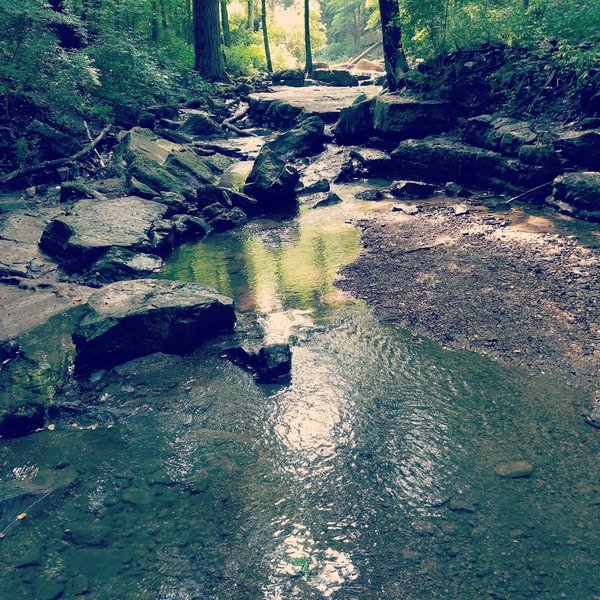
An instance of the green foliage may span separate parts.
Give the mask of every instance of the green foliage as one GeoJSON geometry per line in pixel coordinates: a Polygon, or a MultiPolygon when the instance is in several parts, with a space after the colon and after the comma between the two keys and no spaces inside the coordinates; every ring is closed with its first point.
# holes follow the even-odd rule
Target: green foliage
{"type": "Polygon", "coordinates": [[[14,153],[17,163],[21,166],[29,162],[38,155],[38,146],[37,141],[31,140],[24,137],[19,137],[14,144],[14,153]]]}

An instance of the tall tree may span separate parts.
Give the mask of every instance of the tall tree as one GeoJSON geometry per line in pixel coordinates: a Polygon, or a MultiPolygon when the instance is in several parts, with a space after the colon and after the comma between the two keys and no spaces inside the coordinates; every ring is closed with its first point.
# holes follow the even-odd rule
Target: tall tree
{"type": "Polygon", "coordinates": [[[254,31],[254,0],[247,0],[247,28],[252,31],[254,31]]]}
{"type": "Polygon", "coordinates": [[[403,74],[408,71],[408,65],[402,45],[402,39],[398,0],[379,0],[380,13],[383,39],[383,47],[387,80],[389,90],[393,92],[399,89],[402,81],[403,74]]]}
{"type": "Polygon", "coordinates": [[[306,73],[310,75],[313,71],[312,52],[311,48],[310,29],[310,0],[304,0],[304,14],[305,36],[305,46],[306,62],[305,69],[306,73]]]}
{"type": "Polygon", "coordinates": [[[272,74],[273,70],[270,49],[269,42],[267,25],[267,21],[266,0],[261,0],[262,21],[262,25],[264,44],[266,61],[267,71],[272,74]]]}
{"type": "Polygon", "coordinates": [[[227,4],[227,0],[220,0],[221,18],[221,22],[223,35],[223,39],[225,46],[231,46],[231,37],[229,23],[228,11],[227,4]]]}
{"type": "Polygon", "coordinates": [[[229,81],[225,67],[221,44],[219,12],[219,0],[194,0],[193,7],[193,18],[195,45],[195,70],[206,79],[216,81],[229,81]]]}

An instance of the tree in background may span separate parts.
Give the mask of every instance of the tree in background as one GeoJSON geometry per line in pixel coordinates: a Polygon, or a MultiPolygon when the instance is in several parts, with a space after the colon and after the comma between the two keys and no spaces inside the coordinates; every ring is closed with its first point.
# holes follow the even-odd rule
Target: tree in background
{"type": "Polygon", "coordinates": [[[220,0],[221,20],[222,29],[223,35],[223,41],[225,46],[231,46],[231,38],[227,4],[227,0],[220,0]]]}
{"type": "Polygon", "coordinates": [[[261,0],[261,9],[262,25],[265,54],[267,71],[272,74],[273,68],[272,63],[269,42],[267,24],[267,19],[266,0],[261,0]]]}
{"type": "Polygon", "coordinates": [[[254,31],[254,0],[247,0],[247,27],[250,31],[254,31]]]}
{"type": "Polygon", "coordinates": [[[195,44],[195,60],[194,69],[204,78],[211,81],[228,81],[221,45],[219,10],[219,0],[194,0],[194,11],[193,15],[195,44]]]}
{"type": "Polygon", "coordinates": [[[304,0],[304,12],[305,34],[305,52],[306,56],[305,63],[305,72],[310,75],[313,71],[312,52],[311,48],[310,27],[310,0],[304,0]]]}
{"type": "Polygon", "coordinates": [[[398,3],[398,0],[379,0],[380,15],[381,21],[383,40],[383,46],[388,89],[392,92],[397,91],[400,87],[403,76],[408,70],[408,65],[402,45],[402,36],[398,3]]]}

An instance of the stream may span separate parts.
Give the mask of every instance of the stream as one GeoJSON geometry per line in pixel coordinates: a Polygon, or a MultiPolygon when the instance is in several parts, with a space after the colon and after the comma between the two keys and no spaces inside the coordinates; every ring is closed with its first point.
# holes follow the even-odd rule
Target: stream
{"type": "Polygon", "coordinates": [[[241,328],[262,328],[269,342],[293,340],[293,371],[290,385],[257,385],[249,374],[218,356],[228,340],[218,339],[186,357],[154,355],[125,364],[79,388],[72,380],[56,389],[57,373],[71,369],[70,325],[77,314],[57,316],[27,336],[22,345],[42,366],[23,384],[31,394],[56,394],[61,403],[82,395],[92,412],[60,414],[48,430],[2,443],[0,479],[1,565],[0,598],[62,598],[259,599],[408,599],[549,598],[592,599],[600,597],[600,486],[597,476],[600,435],[582,422],[579,410],[589,402],[589,393],[558,374],[533,374],[471,352],[451,351],[390,324],[378,322],[364,304],[335,289],[340,268],[357,258],[361,234],[349,221],[374,210],[389,211],[389,203],[360,203],[353,198],[361,183],[333,186],[344,202],[314,210],[304,206],[294,220],[254,220],[243,228],[181,247],[171,256],[159,277],[206,284],[235,299],[241,328]],[[531,478],[500,478],[496,466],[523,459],[535,465],[531,478]]]}

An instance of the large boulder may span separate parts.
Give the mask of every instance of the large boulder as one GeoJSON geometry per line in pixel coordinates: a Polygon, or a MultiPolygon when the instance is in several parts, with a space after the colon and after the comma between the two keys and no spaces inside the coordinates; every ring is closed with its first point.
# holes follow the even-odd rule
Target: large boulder
{"type": "Polygon", "coordinates": [[[283,70],[277,71],[272,74],[272,80],[273,84],[285,85],[295,87],[303,87],[305,83],[305,74],[303,70],[299,69],[287,69],[283,70]]]}
{"type": "Polygon", "coordinates": [[[233,301],[211,289],[195,284],[161,280],[142,279],[134,281],[118,282],[104,287],[91,295],[87,303],[85,314],[73,333],[73,339],[76,349],[75,368],[80,372],[106,368],[157,352],[180,354],[190,351],[215,334],[232,330],[235,322],[235,315],[233,301]]]}
{"type": "Polygon", "coordinates": [[[556,178],[553,183],[552,196],[546,199],[546,203],[560,212],[574,216],[598,222],[600,218],[600,172],[587,171],[583,172],[566,173],[556,178]]]}
{"type": "Polygon", "coordinates": [[[297,125],[288,131],[280,134],[272,140],[264,145],[284,160],[289,160],[315,154],[319,152],[323,149],[323,145],[327,138],[324,132],[325,123],[317,116],[313,116],[302,121],[297,125]]]}
{"type": "Polygon", "coordinates": [[[411,198],[409,199],[431,197],[435,191],[435,186],[421,181],[403,180],[393,181],[390,191],[395,197],[402,198],[411,198]]]}
{"type": "Polygon", "coordinates": [[[363,58],[353,65],[353,70],[360,71],[367,71],[381,73],[385,73],[385,68],[380,63],[363,58]]]}
{"type": "Polygon", "coordinates": [[[158,136],[148,129],[136,127],[119,135],[119,142],[115,149],[111,163],[111,171],[127,176],[128,190],[145,198],[151,198],[165,191],[180,194],[191,200],[195,198],[195,190],[199,185],[215,181],[217,176],[214,171],[221,172],[221,167],[199,157],[192,151],[158,136]]]}
{"type": "Polygon", "coordinates": [[[470,144],[512,155],[517,155],[522,146],[533,144],[537,139],[537,134],[533,131],[529,122],[507,117],[485,114],[467,119],[463,137],[464,141],[470,144]]]}
{"type": "Polygon", "coordinates": [[[358,78],[347,70],[339,69],[314,69],[311,74],[312,79],[330,84],[335,86],[348,87],[358,86],[359,82],[358,78]]]}
{"type": "Polygon", "coordinates": [[[271,149],[263,147],[253,166],[252,170],[246,181],[244,193],[256,198],[262,211],[266,212],[275,211],[285,211],[296,206],[296,194],[295,189],[299,179],[299,174],[297,170],[280,158],[271,149]]]}
{"type": "Polygon", "coordinates": [[[412,139],[402,141],[391,154],[395,162],[394,172],[400,175],[419,176],[441,183],[452,181],[464,184],[472,184],[501,190],[508,189],[523,190],[545,183],[557,174],[551,169],[534,165],[526,165],[517,159],[505,157],[500,153],[475,147],[440,136],[423,139],[412,139]]]}
{"type": "Polygon", "coordinates": [[[204,136],[214,135],[222,132],[222,130],[216,122],[207,115],[203,113],[194,113],[196,114],[191,114],[181,126],[180,131],[188,134],[204,136]]]}
{"type": "Polygon", "coordinates": [[[565,133],[556,140],[555,146],[564,157],[577,164],[594,169],[600,169],[600,128],[582,131],[565,133]]]}
{"type": "Polygon", "coordinates": [[[204,185],[215,181],[216,177],[209,165],[189,149],[180,149],[170,153],[167,157],[165,163],[165,169],[186,185],[194,189],[198,188],[199,185],[204,185]]]}
{"type": "Polygon", "coordinates": [[[378,134],[398,139],[419,138],[449,130],[456,125],[456,116],[452,104],[444,101],[428,101],[412,99],[404,96],[386,95],[376,97],[373,114],[374,129],[378,134]]]}
{"type": "Polygon", "coordinates": [[[81,147],[74,138],[40,121],[35,120],[30,123],[26,130],[27,134],[37,139],[39,143],[39,154],[40,160],[48,160],[67,157],[76,153],[81,147]]]}
{"type": "Polygon", "coordinates": [[[366,95],[361,94],[351,106],[341,109],[339,120],[334,129],[334,133],[337,139],[343,143],[353,143],[367,138],[374,134],[373,115],[373,111],[375,102],[375,98],[367,99],[366,95]]]}
{"type": "Polygon", "coordinates": [[[40,249],[62,261],[70,270],[79,270],[90,265],[111,248],[120,248],[137,252],[156,253],[160,254],[169,251],[172,247],[172,225],[163,219],[168,208],[157,202],[151,202],[133,197],[127,197],[112,200],[98,201],[83,200],[76,203],[69,214],[55,218],[45,229],[40,240],[40,249]]]}

